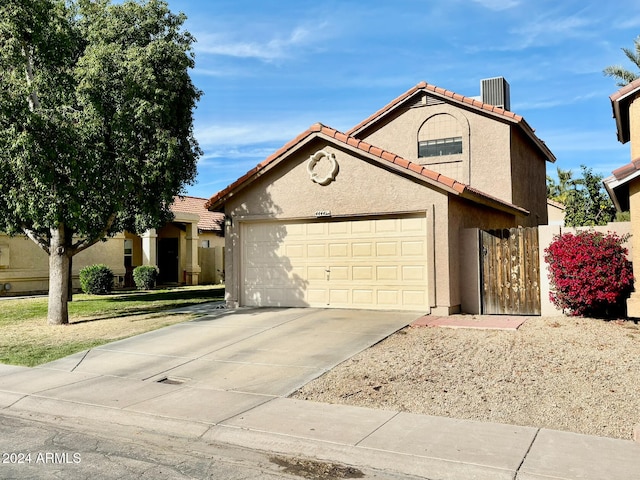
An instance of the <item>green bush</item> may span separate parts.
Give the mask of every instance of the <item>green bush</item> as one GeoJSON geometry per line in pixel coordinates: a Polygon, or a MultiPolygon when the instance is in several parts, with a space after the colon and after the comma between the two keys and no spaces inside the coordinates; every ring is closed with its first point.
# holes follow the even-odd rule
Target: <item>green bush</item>
{"type": "Polygon", "coordinates": [[[133,272],[133,276],[135,284],[138,289],[143,289],[147,290],[151,289],[155,286],[158,274],[158,269],[154,266],[137,266],[133,272]]]}
{"type": "Polygon", "coordinates": [[[101,294],[106,294],[112,291],[114,276],[109,267],[103,264],[97,264],[85,267],[79,271],[79,279],[83,292],[96,295],[101,294]]]}

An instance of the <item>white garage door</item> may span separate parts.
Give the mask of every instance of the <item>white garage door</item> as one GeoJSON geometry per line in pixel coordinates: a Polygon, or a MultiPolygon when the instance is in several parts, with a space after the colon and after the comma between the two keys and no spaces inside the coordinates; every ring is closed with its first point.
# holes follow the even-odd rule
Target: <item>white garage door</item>
{"type": "Polygon", "coordinates": [[[393,218],[362,219],[350,221],[326,221],[245,223],[242,230],[242,273],[243,293],[242,304],[249,306],[297,306],[386,309],[425,310],[428,303],[427,282],[426,219],[424,215],[393,218]]]}

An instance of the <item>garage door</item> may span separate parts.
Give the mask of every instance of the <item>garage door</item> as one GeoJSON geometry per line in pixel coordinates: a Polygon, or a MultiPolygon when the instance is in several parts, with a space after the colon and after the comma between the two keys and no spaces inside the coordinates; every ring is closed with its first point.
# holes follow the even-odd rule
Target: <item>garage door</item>
{"type": "Polygon", "coordinates": [[[426,217],[422,215],[391,218],[367,218],[349,221],[320,221],[244,223],[242,231],[243,255],[241,260],[243,292],[242,304],[249,306],[291,306],[423,310],[427,308],[427,272],[426,217]]]}

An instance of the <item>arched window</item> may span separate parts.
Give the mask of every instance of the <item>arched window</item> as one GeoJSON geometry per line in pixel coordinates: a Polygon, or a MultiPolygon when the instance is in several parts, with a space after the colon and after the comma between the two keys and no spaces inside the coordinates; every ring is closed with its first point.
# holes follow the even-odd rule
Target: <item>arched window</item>
{"type": "Polygon", "coordinates": [[[463,130],[457,119],[451,115],[447,114],[437,114],[428,119],[422,126],[418,133],[418,158],[424,158],[457,155],[463,153],[463,139],[462,141],[463,130]]]}

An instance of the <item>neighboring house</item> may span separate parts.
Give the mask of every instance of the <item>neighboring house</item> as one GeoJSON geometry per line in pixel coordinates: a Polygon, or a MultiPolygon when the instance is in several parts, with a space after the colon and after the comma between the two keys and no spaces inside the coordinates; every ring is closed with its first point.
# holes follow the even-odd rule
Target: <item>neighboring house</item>
{"type": "MultiPolygon", "coordinates": [[[[132,272],[135,267],[141,265],[158,265],[160,272],[160,283],[196,285],[200,283],[219,283],[223,269],[222,257],[224,241],[223,234],[223,215],[211,212],[204,208],[206,199],[191,197],[177,197],[172,207],[175,219],[158,230],[150,230],[139,236],[125,232],[98,243],[73,257],[73,273],[74,287],[79,288],[78,271],[85,266],[100,263],[108,265],[115,275],[117,286],[133,286],[132,272]]],[[[11,237],[0,234],[0,286],[4,296],[48,291],[48,256],[30,240],[23,236],[11,237]]]]}
{"type": "Polygon", "coordinates": [[[555,225],[564,226],[565,216],[565,212],[566,208],[564,204],[553,200],[547,199],[547,205],[548,225],[555,225]]]}
{"type": "MultiPolygon", "coordinates": [[[[631,163],[614,170],[611,176],[604,180],[604,184],[618,211],[630,211],[632,235],[631,239],[633,247],[632,252],[632,259],[636,280],[640,275],[638,267],[640,263],[640,79],[632,82],[609,97],[610,98],[617,129],[617,138],[622,144],[630,142],[631,163]]],[[[627,316],[640,318],[640,292],[636,284],[635,290],[627,301],[627,316]]]]}
{"type": "Polygon", "coordinates": [[[483,101],[459,95],[423,82],[414,87],[344,134],[317,123],[209,200],[208,209],[225,213],[226,300],[230,306],[299,306],[414,310],[446,315],[460,311],[465,289],[471,288],[461,273],[461,229],[476,227],[486,229],[545,224],[547,220],[546,185],[546,161],[556,161],[554,156],[523,118],[508,110],[509,92],[505,79],[499,78],[482,81],[483,101]]]}

